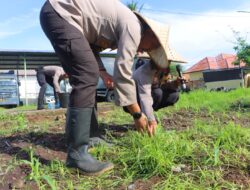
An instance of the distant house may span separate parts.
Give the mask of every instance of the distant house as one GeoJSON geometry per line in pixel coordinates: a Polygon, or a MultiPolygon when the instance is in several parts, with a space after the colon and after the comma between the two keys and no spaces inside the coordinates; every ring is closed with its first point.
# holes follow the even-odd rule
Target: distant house
{"type": "MultiPolygon", "coordinates": [[[[244,62],[243,64],[242,62],[241,65],[234,65],[233,63],[236,59],[236,55],[230,54],[219,54],[218,56],[214,57],[206,57],[197,63],[187,70],[185,71],[184,75],[188,78],[189,78],[191,85],[192,88],[201,88],[206,86],[204,79],[204,73],[206,73],[216,71],[230,70],[232,73],[232,70],[241,68],[245,66],[244,62]]],[[[229,79],[227,79],[228,81],[229,83],[229,79]]]]}

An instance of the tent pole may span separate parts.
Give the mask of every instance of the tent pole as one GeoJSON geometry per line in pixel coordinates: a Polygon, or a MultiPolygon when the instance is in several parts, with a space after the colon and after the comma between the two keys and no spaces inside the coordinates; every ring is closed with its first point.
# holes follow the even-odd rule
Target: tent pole
{"type": "Polygon", "coordinates": [[[26,55],[24,55],[24,61],[23,59],[24,63],[24,70],[25,84],[25,105],[27,106],[28,105],[27,90],[27,66],[26,59],[26,55]]]}
{"type": "Polygon", "coordinates": [[[20,98],[20,91],[19,86],[20,88],[19,74],[19,60],[16,66],[17,80],[17,85],[18,85],[17,89],[18,101],[19,101],[18,104],[20,106],[21,99],[20,98]]]}

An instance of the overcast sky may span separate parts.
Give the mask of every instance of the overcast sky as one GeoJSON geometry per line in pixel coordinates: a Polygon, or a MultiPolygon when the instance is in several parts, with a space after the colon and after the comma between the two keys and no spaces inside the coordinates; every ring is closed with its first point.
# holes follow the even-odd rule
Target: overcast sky
{"type": "MultiPolygon", "coordinates": [[[[221,53],[235,53],[233,49],[235,38],[233,34],[232,29],[240,32],[241,36],[246,37],[249,43],[248,33],[250,32],[250,0],[174,0],[138,0],[139,4],[144,6],[141,13],[152,19],[162,22],[170,26],[169,44],[191,64],[195,63],[207,56],[215,56],[221,53]],[[241,13],[237,11],[249,11],[249,13],[241,13]]],[[[39,24],[39,12],[44,0],[12,0],[10,1],[2,1],[0,8],[0,50],[25,50],[52,51],[52,47],[44,35],[39,24]]],[[[122,0],[123,4],[130,1],[122,0]]]]}

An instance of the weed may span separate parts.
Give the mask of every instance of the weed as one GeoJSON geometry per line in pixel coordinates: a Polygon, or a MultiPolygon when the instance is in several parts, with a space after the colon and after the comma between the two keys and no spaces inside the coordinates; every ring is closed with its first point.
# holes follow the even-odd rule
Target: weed
{"type": "Polygon", "coordinates": [[[1,113],[0,116],[0,135],[8,135],[14,133],[21,132],[27,129],[27,121],[23,113],[16,114],[12,115],[14,114],[1,113]]]}
{"type": "Polygon", "coordinates": [[[31,169],[31,171],[29,175],[28,174],[28,179],[30,180],[34,180],[40,189],[47,189],[47,185],[44,185],[44,182],[46,182],[50,188],[50,189],[55,190],[57,190],[57,183],[53,178],[48,175],[45,174],[44,171],[41,166],[42,166],[38,159],[36,157],[35,159],[34,153],[32,149],[32,148],[29,149],[30,161],[26,160],[22,160],[21,163],[28,165],[31,169]]]}
{"type": "MultiPolygon", "coordinates": [[[[247,99],[250,99],[250,89],[238,89],[238,90],[227,92],[209,92],[200,90],[191,92],[188,94],[181,94],[180,101],[174,106],[163,109],[156,113],[159,120],[159,126],[155,137],[151,138],[146,135],[142,135],[134,131],[130,131],[118,138],[113,136],[113,147],[99,146],[95,147],[91,152],[98,160],[109,160],[115,164],[114,170],[97,177],[88,177],[81,175],[77,172],[73,173],[65,167],[64,162],[57,160],[52,160],[47,164],[42,164],[35,155],[35,145],[30,149],[26,149],[30,156],[30,159],[20,161],[30,167],[30,174],[26,177],[30,180],[35,181],[40,189],[63,189],[67,190],[80,189],[88,190],[93,189],[126,189],[127,185],[135,183],[138,179],[150,181],[151,177],[158,177],[162,180],[147,188],[164,190],[173,189],[179,190],[184,189],[248,189],[250,185],[241,182],[226,176],[226,172],[231,173],[233,169],[247,177],[247,172],[249,167],[250,149],[250,131],[249,126],[242,126],[249,124],[249,114],[246,109],[241,105],[247,105],[247,99]],[[181,110],[188,112],[192,110],[192,127],[179,131],[175,130],[167,131],[164,128],[162,118],[172,115],[181,110]],[[246,122],[238,123],[235,120],[245,119],[246,122]],[[179,172],[172,169],[181,166],[179,172]],[[233,110],[232,105],[239,106],[233,110]],[[198,115],[201,113],[205,115],[198,115]]],[[[29,131],[25,115],[21,114],[12,115],[1,112],[0,117],[1,121],[0,130],[2,135],[14,134],[17,132],[25,133],[29,131]]],[[[100,116],[98,120],[106,125],[118,126],[133,123],[132,117],[120,108],[115,107],[111,104],[103,104],[103,106],[109,106],[113,109],[100,116]]],[[[49,121],[43,125],[38,124],[35,128],[38,134],[44,130],[54,132],[51,128],[51,123],[49,121]]],[[[9,164],[13,166],[18,163],[18,159],[9,164]]],[[[184,121],[191,118],[183,118],[184,121]]]]}

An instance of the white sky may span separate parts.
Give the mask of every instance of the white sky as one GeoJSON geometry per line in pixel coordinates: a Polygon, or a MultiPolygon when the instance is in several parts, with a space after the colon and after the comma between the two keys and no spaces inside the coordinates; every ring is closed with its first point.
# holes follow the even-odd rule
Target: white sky
{"type": "Polygon", "coordinates": [[[232,30],[238,31],[242,37],[246,37],[247,41],[249,42],[248,34],[250,31],[250,13],[240,13],[236,10],[245,10],[246,7],[250,7],[250,3],[236,7],[230,11],[216,10],[212,10],[194,15],[172,14],[161,12],[161,14],[157,14],[154,12],[145,12],[144,14],[151,18],[170,25],[170,31],[169,42],[172,47],[188,61],[190,65],[195,63],[207,56],[213,57],[221,53],[231,53],[235,54],[233,48],[236,40],[232,30]]]}

